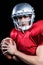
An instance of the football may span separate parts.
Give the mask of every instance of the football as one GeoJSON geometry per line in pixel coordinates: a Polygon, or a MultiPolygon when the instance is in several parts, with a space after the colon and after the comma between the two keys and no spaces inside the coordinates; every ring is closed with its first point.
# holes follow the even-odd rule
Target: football
{"type": "Polygon", "coordinates": [[[9,59],[12,59],[12,56],[6,52],[8,51],[2,48],[6,48],[6,46],[4,45],[10,44],[14,44],[14,40],[8,37],[4,39],[1,41],[1,50],[4,55],[9,59]]]}

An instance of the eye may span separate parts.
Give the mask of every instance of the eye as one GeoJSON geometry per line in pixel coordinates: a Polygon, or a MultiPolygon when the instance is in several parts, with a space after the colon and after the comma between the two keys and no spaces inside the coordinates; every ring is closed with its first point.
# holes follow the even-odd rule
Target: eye
{"type": "Polygon", "coordinates": [[[19,16],[16,18],[21,19],[22,19],[22,17],[26,18],[28,16],[22,15],[24,16],[19,16]]]}
{"type": "Polygon", "coordinates": [[[33,14],[29,14],[29,17],[33,16],[31,15],[33,14]]]}
{"type": "Polygon", "coordinates": [[[23,17],[25,18],[28,17],[24,15],[23,17]]]}
{"type": "Polygon", "coordinates": [[[22,19],[22,16],[19,16],[16,18],[21,19],[22,19]]]}

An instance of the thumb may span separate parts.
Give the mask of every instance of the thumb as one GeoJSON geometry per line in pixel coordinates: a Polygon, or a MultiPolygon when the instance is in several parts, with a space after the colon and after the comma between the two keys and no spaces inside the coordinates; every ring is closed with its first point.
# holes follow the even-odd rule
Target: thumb
{"type": "Polygon", "coordinates": [[[10,44],[13,45],[11,44],[15,45],[15,41],[12,39],[10,39],[10,44]]]}
{"type": "Polygon", "coordinates": [[[14,40],[14,46],[16,44],[14,40]]]}
{"type": "Polygon", "coordinates": [[[10,39],[10,44],[12,44],[12,39],[10,39]]]}

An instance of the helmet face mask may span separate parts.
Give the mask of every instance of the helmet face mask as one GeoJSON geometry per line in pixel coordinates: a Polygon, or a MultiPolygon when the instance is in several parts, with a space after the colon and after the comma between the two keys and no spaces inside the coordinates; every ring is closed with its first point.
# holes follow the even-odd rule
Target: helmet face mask
{"type": "Polygon", "coordinates": [[[29,4],[25,3],[21,3],[19,4],[18,4],[14,7],[12,12],[12,16],[11,16],[13,20],[13,22],[16,28],[23,30],[27,30],[30,29],[31,25],[32,26],[35,16],[34,10],[32,6],[29,4]],[[22,19],[22,17],[27,18],[25,17],[30,17],[30,19],[24,21],[23,23],[20,22],[18,22],[18,19],[22,19]],[[25,23],[26,25],[26,22],[30,22],[30,25],[28,26],[22,26],[22,24],[25,23]]]}

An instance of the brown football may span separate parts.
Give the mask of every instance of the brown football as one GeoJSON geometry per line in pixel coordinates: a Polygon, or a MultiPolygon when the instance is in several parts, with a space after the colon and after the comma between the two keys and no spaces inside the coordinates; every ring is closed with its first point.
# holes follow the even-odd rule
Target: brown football
{"type": "Polygon", "coordinates": [[[11,38],[5,38],[5,41],[9,43],[10,43],[14,44],[14,40],[11,38]],[[10,41],[11,41],[12,42],[10,42],[10,41]]]}
{"type": "MultiPolygon", "coordinates": [[[[5,44],[6,42],[14,44],[14,40],[8,37],[2,40],[2,44],[0,45],[3,45],[3,41],[5,44]]],[[[9,59],[12,59],[12,56],[11,55],[7,53],[5,56],[9,59]]],[[[3,53],[3,52],[2,51],[2,53],[3,53]]]]}

